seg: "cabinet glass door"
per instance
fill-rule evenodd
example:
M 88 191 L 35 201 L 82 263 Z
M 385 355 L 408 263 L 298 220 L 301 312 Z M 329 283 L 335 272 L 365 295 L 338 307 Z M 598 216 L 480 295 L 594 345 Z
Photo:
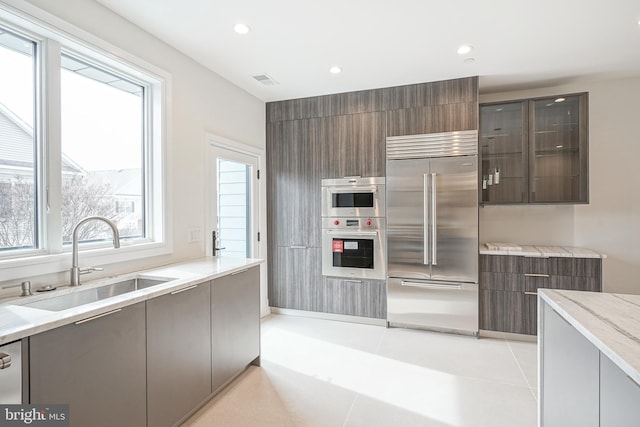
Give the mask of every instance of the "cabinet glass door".
M 586 113 L 586 95 L 572 96 L 530 100 L 531 117 L 529 142 L 530 202 L 552 203 L 557 202 L 587 202 L 587 171 L 581 170 L 586 167 Z
M 526 100 L 507 103 L 483 105 L 480 109 L 480 144 L 482 164 L 480 182 L 482 190 L 482 203 L 519 203 L 527 201 L 528 181 L 526 154 L 528 116 Z

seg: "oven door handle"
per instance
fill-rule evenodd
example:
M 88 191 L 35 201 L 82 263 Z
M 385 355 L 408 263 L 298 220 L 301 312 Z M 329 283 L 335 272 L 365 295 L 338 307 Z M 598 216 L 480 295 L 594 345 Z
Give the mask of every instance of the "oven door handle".
M 377 187 L 356 187 L 342 188 L 344 187 L 334 188 L 330 187 L 329 190 L 330 193 L 352 193 L 365 192 L 376 193 L 377 191 Z
M 377 236 L 379 232 L 375 231 L 364 231 L 360 232 L 354 231 L 348 231 L 330 230 L 326 230 L 327 233 L 333 235 L 355 236 Z

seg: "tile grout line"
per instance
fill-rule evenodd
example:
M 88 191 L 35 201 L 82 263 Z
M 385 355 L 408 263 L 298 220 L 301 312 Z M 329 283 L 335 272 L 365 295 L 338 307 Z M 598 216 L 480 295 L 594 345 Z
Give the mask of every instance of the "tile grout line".
M 358 399 L 360 395 L 360 393 L 356 393 L 353 400 L 346 417 L 342 427 L 346 427 L 356 402 Z M 380 350 L 384 336 L 387 332 L 388 329 L 385 325 L 385 328 L 379 339 L 375 349 L 373 353 L 377 355 L 379 355 Z
M 528 379 L 520 363 L 511 346 L 508 340 L 506 338 L 505 341 L 512 355 L 515 360 L 518 367 L 521 373 L 525 380 L 525 382 L 532 393 L 533 394 L 532 388 L 533 388 Z

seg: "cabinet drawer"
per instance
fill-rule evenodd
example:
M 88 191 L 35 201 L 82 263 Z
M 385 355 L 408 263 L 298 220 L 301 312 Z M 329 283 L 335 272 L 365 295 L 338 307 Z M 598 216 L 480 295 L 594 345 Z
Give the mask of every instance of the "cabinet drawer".
M 551 263 L 552 258 L 532 257 L 523 257 L 523 268 L 522 272 L 525 274 L 540 274 L 547 275 L 551 273 Z
M 322 311 L 324 312 L 356 316 L 378 318 L 386 319 L 386 282 L 382 280 L 356 280 L 333 277 L 323 277 L 323 294 Z
M 522 273 L 523 269 L 523 257 L 519 256 L 499 255 L 480 255 L 480 271 L 483 272 L 512 273 Z
M 487 290 L 516 291 L 525 291 L 524 276 L 522 274 L 508 273 L 481 272 L 479 280 L 480 289 Z
M 551 258 L 551 274 L 559 276 L 567 276 L 590 277 L 598 278 L 601 277 L 601 268 L 602 262 L 600 258 Z

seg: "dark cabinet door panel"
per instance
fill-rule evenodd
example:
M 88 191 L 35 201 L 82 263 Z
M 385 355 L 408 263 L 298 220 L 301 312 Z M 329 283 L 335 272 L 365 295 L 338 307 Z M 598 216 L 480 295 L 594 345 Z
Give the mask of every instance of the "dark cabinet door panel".
M 270 306 L 292 309 L 316 311 L 321 311 L 322 303 L 321 287 L 322 283 L 321 268 L 321 248 L 287 247 L 278 247 L 275 254 L 276 258 L 274 283 L 271 284 L 270 301 Z
M 478 128 L 478 105 L 474 102 L 448 104 L 401 110 L 387 111 L 387 136 L 394 136 L 436 133 L 466 130 L 474 130 Z
M 69 404 L 71 426 L 84 427 L 143 426 L 147 426 L 146 399 L 146 355 L 145 302 L 114 311 L 108 315 L 77 324 L 70 324 L 30 337 L 30 404 L 45 404 L 60 403 Z
M 347 115 L 332 117 L 325 121 L 327 138 L 322 145 L 322 178 L 339 178 L 347 176 L 385 176 L 385 114 L 379 113 L 371 113 Z
M 199 283 L 196 288 L 188 287 L 174 294 L 168 294 L 147 301 L 147 382 L 148 420 L 150 426 L 172 426 L 206 399 L 211 393 L 211 327 L 210 286 L 209 282 Z
M 368 317 L 386 319 L 386 285 L 385 281 L 379 280 L 355 280 L 332 277 L 323 277 L 323 311 L 325 312 L 364 317 Z
M 524 310 L 524 298 L 525 294 L 523 292 L 501 291 L 487 291 L 481 290 L 479 295 L 480 303 L 480 329 L 516 333 L 525 333 L 523 316 Z

